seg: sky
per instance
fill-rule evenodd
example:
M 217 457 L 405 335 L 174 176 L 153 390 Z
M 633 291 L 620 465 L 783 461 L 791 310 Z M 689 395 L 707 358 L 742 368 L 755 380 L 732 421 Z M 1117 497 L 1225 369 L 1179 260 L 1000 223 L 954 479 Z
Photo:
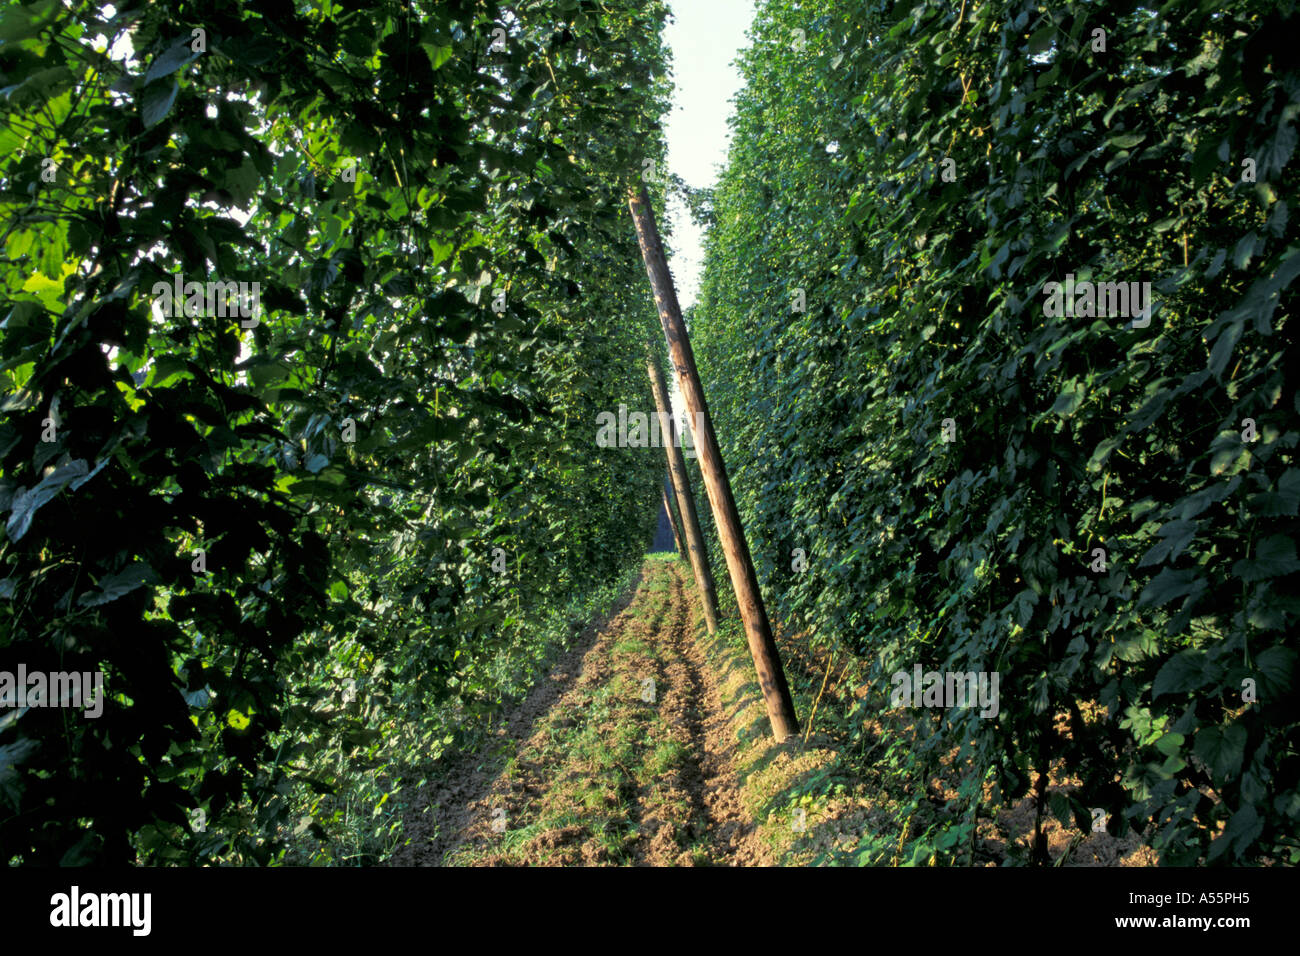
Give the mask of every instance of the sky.
M 673 107 L 665 126 L 669 169 L 694 187 L 713 186 L 719 168 L 725 163 L 729 138 L 727 119 L 732 109 L 730 101 L 743 84 L 739 73 L 732 64 L 739 50 L 748 45 L 745 33 L 754 18 L 753 0 L 670 0 L 674 16 L 663 34 L 672 51 L 675 90 Z M 683 310 L 696 301 L 702 258 L 702 232 L 692 223 L 683 203 L 674 200 L 667 211 L 672 230 L 670 267 L 677 285 L 678 297 Z

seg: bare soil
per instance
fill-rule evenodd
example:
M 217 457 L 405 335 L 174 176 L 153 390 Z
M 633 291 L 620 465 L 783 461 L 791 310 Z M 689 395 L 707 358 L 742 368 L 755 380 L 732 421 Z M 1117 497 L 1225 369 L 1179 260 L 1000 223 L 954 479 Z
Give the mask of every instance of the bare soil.
M 771 861 L 743 799 L 733 760 L 734 737 L 720 699 L 718 682 L 696 641 L 704 628 L 696 598 L 679 562 L 648 560 L 636 590 L 608 620 L 588 629 L 504 722 L 493 755 L 465 755 L 450 762 L 422 792 L 405 826 L 409 841 L 390 858 L 387 865 L 761 865 Z M 653 702 L 646 702 L 648 680 L 653 680 Z

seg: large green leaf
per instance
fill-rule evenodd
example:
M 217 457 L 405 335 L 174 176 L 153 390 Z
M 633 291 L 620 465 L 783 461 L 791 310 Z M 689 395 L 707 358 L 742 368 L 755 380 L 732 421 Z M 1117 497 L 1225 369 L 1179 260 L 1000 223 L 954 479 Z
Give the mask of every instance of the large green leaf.
M 177 81 L 172 78 L 146 84 L 140 96 L 140 117 L 146 129 L 153 127 L 163 120 L 170 111 L 179 90 Z

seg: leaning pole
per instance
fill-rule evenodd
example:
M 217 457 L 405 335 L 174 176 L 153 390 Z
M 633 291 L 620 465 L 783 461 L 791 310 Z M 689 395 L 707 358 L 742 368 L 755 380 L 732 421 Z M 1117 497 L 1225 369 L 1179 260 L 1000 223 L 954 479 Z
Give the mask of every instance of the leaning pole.
M 800 732 L 792 700 L 758 586 L 753 564 L 707 407 L 691 347 L 661 243 L 647 191 L 643 184 L 628 187 L 629 206 L 649 279 L 677 377 L 690 419 L 697 455 L 753 660 L 774 736 L 778 742 Z
M 662 502 L 670 525 L 675 547 L 680 558 L 687 559 L 688 555 L 680 534 L 677 513 L 671 504 L 668 492 L 669 488 L 667 477 L 662 489 Z
M 708 635 L 716 634 L 718 614 L 716 590 L 682 453 L 676 442 L 672 416 L 663 375 L 651 349 L 648 344 L 646 355 L 646 364 L 661 426 L 660 431 L 683 524 L 683 528 L 697 587 L 701 596 Z

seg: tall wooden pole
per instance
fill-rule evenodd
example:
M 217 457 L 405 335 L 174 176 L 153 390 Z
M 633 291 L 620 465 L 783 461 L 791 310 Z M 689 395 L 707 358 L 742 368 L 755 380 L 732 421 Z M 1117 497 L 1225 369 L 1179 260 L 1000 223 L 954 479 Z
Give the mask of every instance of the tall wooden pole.
M 716 590 L 681 449 L 677 445 L 671 409 L 663 376 L 652 350 L 647 347 L 646 364 L 661 424 L 661 434 L 678 503 L 695 578 L 702 600 L 707 630 L 710 635 L 716 634 L 718 614 Z
M 663 505 L 667 514 L 674 540 L 674 544 L 680 557 L 685 560 L 689 557 L 681 534 L 679 530 L 679 521 L 677 513 L 670 500 L 669 491 L 671 478 L 670 475 L 665 478 L 665 482 L 662 488 L 662 495 Z
M 691 417 L 695 445 L 718 532 L 721 541 L 774 736 L 779 742 L 799 731 L 792 700 L 757 583 L 756 575 L 707 407 L 690 344 L 660 240 L 647 191 L 643 185 L 629 187 L 629 204 L 654 297 L 686 407 Z

